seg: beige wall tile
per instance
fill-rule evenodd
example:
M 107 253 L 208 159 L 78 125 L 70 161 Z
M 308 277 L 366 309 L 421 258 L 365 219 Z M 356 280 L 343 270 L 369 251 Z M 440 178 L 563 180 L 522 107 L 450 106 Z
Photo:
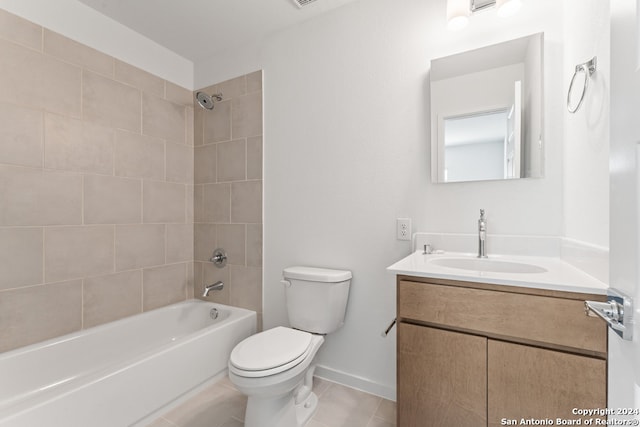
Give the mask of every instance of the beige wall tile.
M 187 263 L 187 280 L 186 299 L 194 299 L 195 279 L 195 263 L 192 261 Z
M 142 270 L 133 270 L 104 276 L 88 278 L 84 280 L 83 295 L 83 328 L 87 328 L 116 320 L 142 312 Z
M 166 143 L 166 180 L 172 182 L 188 184 L 194 182 L 194 151 L 193 147 L 170 143 Z
M 203 124 L 204 128 L 203 139 L 204 143 L 211 143 L 231 140 L 232 136 L 231 127 L 231 118 L 232 100 L 225 100 L 215 103 L 214 110 L 204 110 L 203 116 L 204 118 Z
M 194 152 L 194 184 L 212 183 L 216 183 L 216 167 L 217 149 L 215 144 L 195 147 Z
M 247 85 L 247 93 L 255 92 L 258 91 L 262 91 L 262 70 L 260 70 L 246 75 Z
M 206 262 L 202 264 L 202 271 L 201 282 L 196 284 L 195 295 L 205 300 L 225 304 L 229 304 L 230 298 L 230 290 L 231 288 L 229 272 L 229 266 L 220 269 L 210 262 Z M 213 284 L 218 281 L 222 281 L 224 285 L 223 289 L 219 291 L 211 291 L 207 297 L 201 297 L 203 294 L 205 286 Z
M 182 184 L 178 184 L 155 181 L 147 181 L 145 180 L 143 184 L 143 222 L 148 223 L 186 223 L 186 205 L 185 201 L 186 195 L 186 186 Z
M 5 163 L 19 165 L 38 167 L 42 167 L 43 135 L 43 112 L 7 104 L 0 103 L 0 163 Z M 1 26 L 2 15 L 0 12 L 0 28 Z
M 204 190 L 204 185 L 193 185 L 193 222 L 199 223 L 204 221 L 204 200 L 203 196 Z
M 259 312 L 262 312 L 262 268 L 229 265 L 230 273 L 230 304 L 234 306 L 245 308 Z
M 52 282 L 113 272 L 114 258 L 114 226 L 77 226 L 75 227 L 46 227 L 44 232 L 45 282 Z
M 236 223 L 262 223 L 262 181 L 247 181 L 245 182 L 235 182 L 231 184 L 231 222 Z
M 240 265 L 244 266 L 246 262 L 245 251 L 246 232 L 244 224 L 219 224 L 217 227 L 217 241 L 218 245 L 226 250 L 228 259 L 227 260 L 228 264 Z
M 159 137 L 175 143 L 186 144 L 185 126 L 186 120 L 185 107 L 163 99 L 162 98 L 144 93 L 142 110 L 143 120 L 143 133 L 147 135 Z
M 93 71 L 107 76 L 112 77 L 114 72 L 114 58 L 94 49 L 70 39 L 48 29 L 44 29 L 44 37 L 43 39 L 44 53 Z
M 43 228 L 21 228 L 0 228 L 0 290 L 43 283 Z M 0 292 L 0 300 L 2 295 Z
M 37 170 L 28 168 L 0 165 L 0 188 L 2 188 L 2 202 L 0 206 L 0 225 L 8 226 L 13 225 L 67 225 L 80 224 L 82 220 L 81 216 L 82 180 L 81 175 Z
M 77 118 L 81 118 L 81 91 L 82 73 L 80 68 L 50 57 L 44 56 L 42 60 L 41 80 L 42 84 L 42 90 L 38 95 L 42 100 L 42 106 L 45 110 Z
M 224 99 L 232 99 L 247 94 L 247 80 L 245 75 L 236 77 L 214 85 L 213 90 L 215 92 L 222 92 Z
M 81 69 L 77 67 L 22 46 L 0 39 L 0 69 L 2 69 L 2 77 L 0 81 L 0 101 L 42 109 L 74 117 L 80 117 L 81 95 Z
M 194 245 L 193 224 L 166 224 L 166 231 L 167 246 L 165 263 L 172 263 L 189 261 L 193 261 Z
M 165 144 L 160 139 L 147 136 L 124 131 L 117 130 L 115 134 L 115 174 L 119 176 L 164 180 L 165 174 Z
M 147 224 L 143 225 L 117 225 L 115 229 L 115 265 L 116 271 L 120 271 L 164 264 L 165 258 L 165 225 L 159 224 Z
M 141 132 L 141 99 L 140 90 L 89 71 L 83 71 L 83 119 L 107 126 L 137 132 Z
M 135 87 L 146 93 L 160 97 L 164 97 L 165 85 L 164 80 L 150 73 L 129 64 L 116 59 L 115 62 L 115 79 Z
M 0 352 L 16 348 L 76 331 L 81 329 L 81 310 L 82 280 L 75 280 L 66 282 L 28 287 L 9 291 L 0 292 L 0 326 Z
M 0 68 L 2 71 L 2 77 L 0 80 L 0 101 L 22 105 L 27 101 L 29 106 L 36 108 L 41 108 L 42 104 L 38 92 L 41 73 L 39 69 L 42 65 L 42 54 L 25 47 L 17 45 L 8 41 L 0 39 Z
M 186 114 L 185 123 L 186 130 L 185 131 L 186 135 L 186 139 L 185 143 L 190 147 L 194 147 L 194 110 L 192 106 L 187 106 L 185 110 Z
M 142 180 L 107 176 L 87 175 L 84 179 L 84 224 L 111 224 L 140 223 L 142 218 Z
M 231 218 L 230 213 L 231 203 L 231 185 L 226 183 L 221 184 L 209 184 L 204 186 L 203 191 L 203 222 L 224 223 L 229 223 Z
M 165 98 L 169 101 L 178 104 L 186 106 L 193 106 L 194 99 L 193 92 L 185 88 L 179 86 L 171 82 L 166 81 L 165 86 Z
M 263 240 L 263 228 L 262 224 L 247 224 L 246 262 L 246 266 L 262 267 L 262 262 L 263 254 L 262 250 Z
M 195 260 L 209 262 L 210 259 L 214 250 L 219 247 L 217 236 L 217 226 L 214 224 L 194 224 L 194 254 Z
M 19 44 L 38 50 L 42 50 L 42 27 L 8 12 L 4 10 L 0 9 L 0 37 L 5 38 Z
M 233 181 L 246 180 L 247 156 L 246 139 L 236 140 L 217 144 L 217 182 Z
M 234 98 L 232 104 L 232 135 L 233 139 L 262 135 L 262 92 L 255 92 L 238 98 Z
M 194 141 L 194 146 L 200 146 L 204 144 L 204 130 L 205 110 L 198 106 L 195 106 L 194 109 Z
M 45 156 L 45 168 L 104 174 L 113 175 L 114 137 L 114 133 L 112 129 L 79 120 L 48 113 L 45 116 L 44 144 Z
M 247 138 L 247 180 L 262 180 L 263 152 L 263 143 L 262 136 L 253 137 Z
M 194 191 L 194 186 L 190 184 L 186 184 L 186 223 L 194 223 L 194 212 L 195 208 Z
M 153 268 L 145 269 L 143 273 L 143 307 L 144 311 L 150 310 L 185 300 L 186 298 L 186 263 L 180 263 Z

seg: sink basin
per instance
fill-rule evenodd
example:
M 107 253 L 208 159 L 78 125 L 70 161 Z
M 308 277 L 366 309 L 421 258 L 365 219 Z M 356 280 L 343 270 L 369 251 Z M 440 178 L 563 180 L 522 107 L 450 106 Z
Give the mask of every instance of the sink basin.
M 547 269 L 531 264 L 502 260 L 489 259 L 471 258 L 435 258 L 428 261 L 431 263 L 439 266 L 464 270 L 488 272 L 501 273 L 517 273 L 526 274 L 543 273 L 548 271 Z

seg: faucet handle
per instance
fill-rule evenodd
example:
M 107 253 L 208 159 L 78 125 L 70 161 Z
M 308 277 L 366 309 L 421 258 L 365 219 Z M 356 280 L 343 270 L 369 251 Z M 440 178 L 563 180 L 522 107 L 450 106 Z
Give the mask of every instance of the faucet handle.
M 423 255 L 433 254 L 433 249 L 431 245 L 429 244 L 425 244 L 423 248 Z
M 485 211 L 484 209 L 480 209 L 480 215 L 481 219 L 484 219 L 485 215 Z

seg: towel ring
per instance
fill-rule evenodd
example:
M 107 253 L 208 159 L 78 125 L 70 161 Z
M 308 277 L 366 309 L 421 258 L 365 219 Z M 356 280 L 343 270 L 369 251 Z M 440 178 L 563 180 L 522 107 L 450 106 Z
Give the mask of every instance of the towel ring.
M 570 113 L 574 113 L 578 111 L 584 100 L 585 95 L 587 91 L 590 77 L 596 70 L 597 62 L 597 57 L 593 57 L 592 59 L 582 64 L 576 65 L 575 71 L 571 80 L 567 96 L 567 108 Z M 576 106 L 574 107 L 571 106 L 571 98 L 572 90 L 575 80 L 577 76 L 581 72 L 585 72 L 585 79 L 584 84 L 580 98 Z

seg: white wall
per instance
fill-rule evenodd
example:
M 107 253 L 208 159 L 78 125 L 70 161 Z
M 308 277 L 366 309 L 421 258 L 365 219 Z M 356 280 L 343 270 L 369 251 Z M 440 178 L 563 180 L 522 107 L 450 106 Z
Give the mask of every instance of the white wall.
M 596 73 L 592 75 L 583 105 L 575 114 L 571 114 L 564 108 L 565 123 L 564 142 L 564 235 L 569 238 L 609 248 L 609 207 L 607 201 L 609 197 L 609 170 L 608 163 L 603 161 L 609 155 L 609 117 L 610 63 L 610 25 L 609 0 L 588 1 L 578 0 L 567 0 L 562 2 L 565 9 L 565 56 L 562 74 L 563 84 L 563 92 L 566 96 L 575 66 L 597 56 L 598 66 Z M 572 99 L 575 104 L 579 98 L 579 92 L 575 87 Z M 578 76 L 575 84 L 580 90 L 582 81 Z
M 1 8 L 63 35 L 165 79 L 190 90 L 194 88 L 194 67 L 192 62 L 163 47 L 76 0 L 0 0 Z
M 404 0 L 401 7 L 392 0 L 370 0 L 353 3 L 267 39 L 262 46 L 252 46 L 195 66 L 197 88 L 258 69 L 264 69 L 264 185 L 264 318 L 266 327 L 287 323 L 282 288 L 279 281 L 283 267 L 299 264 L 352 269 L 354 275 L 345 327 L 328 338 L 318 357 L 324 375 L 392 397 L 395 389 L 395 331 L 386 339 L 379 335 L 395 315 L 395 280 L 384 268 L 410 252 L 410 243 L 395 240 L 395 217 L 413 217 L 414 230 L 475 233 L 479 207 L 487 210 L 491 233 L 560 236 L 562 229 L 562 111 L 564 104 L 562 75 L 562 11 L 555 0 L 526 1 L 521 14 L 510 20 L 500 20 L 491 11 L 473 17 L 469 29 L 455 34 L 445 30 L 445 1 Z M 431 59 L 545 30 L 546 127 L 544 143 L 548 143 L 545 178 L 488 183 L 430 184 L 429 148 L 430 124 L 428 73 Z

